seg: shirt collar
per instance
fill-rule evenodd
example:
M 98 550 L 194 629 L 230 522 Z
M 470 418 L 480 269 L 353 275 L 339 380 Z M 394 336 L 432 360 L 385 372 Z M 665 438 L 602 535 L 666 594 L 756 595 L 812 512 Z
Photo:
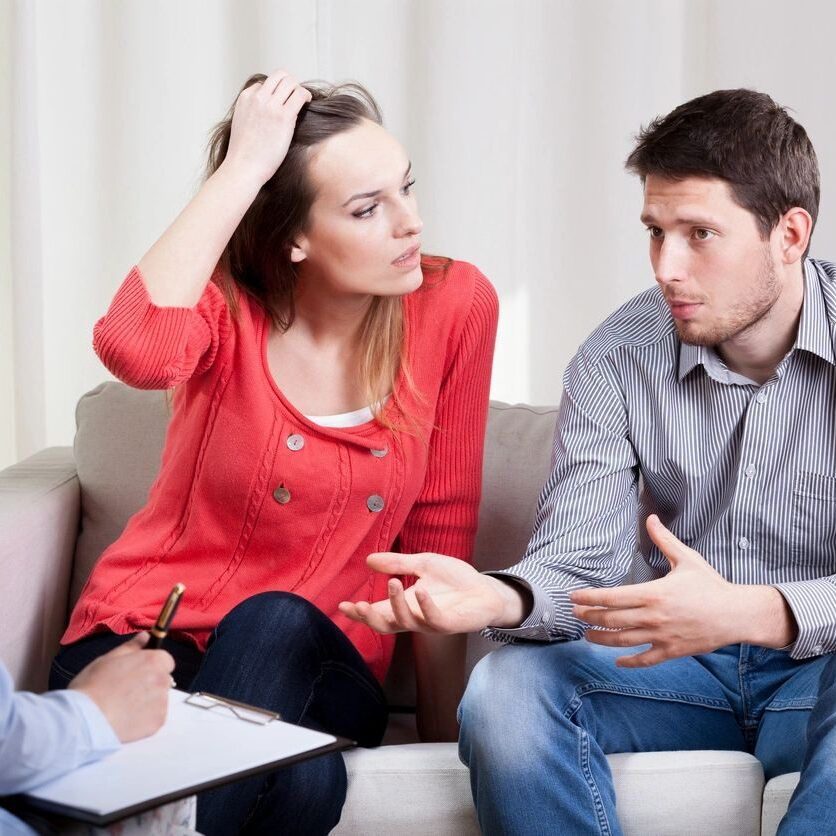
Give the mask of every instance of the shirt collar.
M 695 345 L 679 342 L 679 359 L 678 380 L 681 382 L 697 365 L 704 364 L 703 347 Z
M 808 258 L 804 264 L 805 278 L 805 292 L 797 336 L 794 348 L 801 349 L 817 355 L 832 365 L 836 365 L 836 356 L 834 352 L 828 317 L 819 277 L 814 264 Z
M 814 265 L 808 258 L 804 264 L 804 297 L 796 340 L 790 353 L 798 348 L 815 354 L 831 364 L 836 366 L 836 359 L 820 282 Z M 679 351 L 678 380 L 682 381 L 697 365 L 702 365 L 710 375 L 721 382 L 747 385 L 755 383 L 729 370 L 714 349 L 710 347 L 691 345 L 680 342 Z

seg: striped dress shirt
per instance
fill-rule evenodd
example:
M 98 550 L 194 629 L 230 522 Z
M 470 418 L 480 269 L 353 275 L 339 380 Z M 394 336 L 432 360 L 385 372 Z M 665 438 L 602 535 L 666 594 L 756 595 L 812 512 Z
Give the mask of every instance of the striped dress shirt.
M 570 640 L 582 637 L 585 625 L 572 615 L 568 591 L 583 587 L 608 587 L 657 579 L 669 571 L 669 564 L 647 535 L 643 521 L 654 512 L 676 536 L 701 554 L 726 580 L 736 584 L 769 584 L 783 593 L 800 629 L 789 652 L 800 660 L 836 650 L 836 264 L 808 259 L 804 265 L 804 299 L 795 344 L 762 386 L 728 369 L 714 349 L 682 344 L 661 291 L 656 287 L 640 294 L 609 317 L 581 347 L 567 369 L 554 443 L 552 469 L 541 494 L 533 534 L 523 559 L 504 573 L 532 589 L 533 611 L 518 629 L 488 629 L 485 634 L 496 639 Z

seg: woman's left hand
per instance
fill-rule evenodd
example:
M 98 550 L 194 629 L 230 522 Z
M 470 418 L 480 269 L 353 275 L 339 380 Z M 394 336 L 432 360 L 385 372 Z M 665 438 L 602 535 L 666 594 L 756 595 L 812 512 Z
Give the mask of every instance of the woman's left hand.
M 367 602 L 342 602 L 339 607 L 341 612 L 352 620 L 364 623 L 381 633 L 405 631 L 452 634 L 478 631 L 490 625 L 495 627 L 514 626 L 524 618 L 522 597 L 509 585 L 491 576 L 481 574 L 471 565 L 460 559 L 431 553 L 408 555 L 393 553 L 377 553 L 369 556 L 367 563 L 374 570 L 388 574 L 417 576 L 416 583 L 405 590 L 399 578 L 391 578 L 388 585 L 389 599 L 371 604 Z

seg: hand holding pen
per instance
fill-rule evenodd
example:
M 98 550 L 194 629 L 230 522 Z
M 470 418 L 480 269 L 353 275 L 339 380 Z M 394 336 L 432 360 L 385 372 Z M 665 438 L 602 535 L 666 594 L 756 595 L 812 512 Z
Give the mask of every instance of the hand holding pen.
M 150 638 L 147 645 L 147 649 L 159 649 L 167 634 L 185 588 L 182 583 L 177 583 L 172 590 L 163 606 L 161 611 L 154 626 L 150 631 Z

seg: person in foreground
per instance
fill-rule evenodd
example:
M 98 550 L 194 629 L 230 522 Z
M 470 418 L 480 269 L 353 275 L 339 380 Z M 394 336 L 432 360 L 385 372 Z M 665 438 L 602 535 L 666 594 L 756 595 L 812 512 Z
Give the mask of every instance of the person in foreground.
M 22 793 L 117 750 L 121 743 L 139 739 L 155 733 L 165 721 L 174 660 L 165 650 L 144 650 L 149 637 L 147 633 L 140 633 L 132 639 L 92 662 L 71 681 L 67 689 L 40 695 L 14 691 L 11 676 L 0 662 L 0 796 Z M 0 834 L 31 834 L 36 832 L 0 807 Z
M 370 605 L 345 602 L 343 612 L 384 632 L 404 629 L 440 633 L 488 628 L 488 636 L 515 643 L 489 655 L 476 666 L 461 705 L 460 754 L 469 767 L 480 824 L 487 834 L 620 834 L 607 753 L 683 749 L 746 750 L 761 759 L 767 777 L 802 770 L 780 834 L 824 832 L 836 790 L 836 421 L 836 264 L 806 258 L 819 204 L 819 174 L 814 150 L 803 128 L 766 95 L 746 90 L 716 91 L 684 104 L 643 131 L 626 164 L 644 183 L 643 216 L 657 285 L 616 310 L 584 343 L 568 367 L 556 431 L 552 471 L 542 492 L 533 535 L 523 560 L 504 572 L 483 575 L 440 554 L 372 555 L 369 565 L 383 572 L 419 576 L 408 591 L 392 578 L 389 599 Z M 500 733 L 510 716 L 515 718 L 514 735 Z
M 367 570 L 366 556 L 381 549 L 434 550 L 470 559 L 479 507 L 482 453 L 497 314 L 497 294 L 472 264 L 423 255 L 412 167 L 404 148 L 382 126 L 377 104 L 360 85 L 302 85 L 284 71 L 250 77 L 210 143 L 209 175 L 197 195 L 125 279 L 94 335 L 94 346 L 108 369 L 132 387 L 176 390 L 160 472 L 146 503 L 100 559 L 79 599 L 52 670 L 55 688 L 90 660 L 151 624 L 174 583 L 187 585 L 167 645 L 176 659 L 175 680 L 184 690 L 209 692 L 278 712 L 283 719 L 372 746 L 380 743 L 389 715 L 382 687 L 395 642 L 340 614 L 338 602 L 377 600 L 387 581 Z M 327 833 L 338 823 L 348 786 L 342 755 L 329 754 L 199 795 L 196 828 L 204 834 Z M 464 680 L 463 637 L 421 637 L 415 645 L 420 732 L 425 740 L 456 739 L 456 706 Z

